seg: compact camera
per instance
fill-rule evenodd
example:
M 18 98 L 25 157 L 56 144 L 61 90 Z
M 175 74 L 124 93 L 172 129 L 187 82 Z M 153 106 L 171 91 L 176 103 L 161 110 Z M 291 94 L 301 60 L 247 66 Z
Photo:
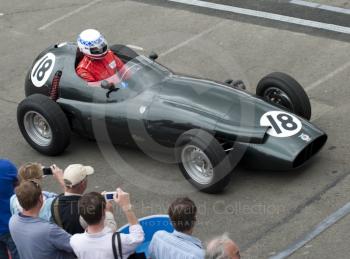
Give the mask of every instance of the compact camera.
M 105 191 L 104 196 L 107 201 L 115 199 L 114 198 L 114 194 L 115 196 L 116 192 L 106 192 Z

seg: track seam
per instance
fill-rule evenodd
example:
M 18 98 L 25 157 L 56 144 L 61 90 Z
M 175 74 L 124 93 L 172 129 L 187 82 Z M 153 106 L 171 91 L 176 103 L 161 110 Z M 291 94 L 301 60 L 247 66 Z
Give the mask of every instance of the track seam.
M 20 14 L 25 14 L 38 12 L 54 10 L 58 10 L 66 8 L 77 7 L 75 6 L 80 6 L 80 4 L 73 4 L 69 5 L 56 7 L 51 7 L 39 9 L 21 10 L 7 13 L 3 13 L 4 16 Z
M 274 224 L 255 238 L 242 246 L 242 251 L 244 252 L 257 243 L 262 239 L 279 227 L 284 225 L 286 224 L 297 215 L 303 211 L 306 208 L 315 202 L 320 200 L 324 194 L 334 187 L 348 176 L 350 175 L 350 172 L 348 172 L 339 177 L 334 181 L 328 184 L 320 191 L 308 199 L 303 203 L 297 206 L 295 210 L 294 210 L 289 214 L 281 220 Z

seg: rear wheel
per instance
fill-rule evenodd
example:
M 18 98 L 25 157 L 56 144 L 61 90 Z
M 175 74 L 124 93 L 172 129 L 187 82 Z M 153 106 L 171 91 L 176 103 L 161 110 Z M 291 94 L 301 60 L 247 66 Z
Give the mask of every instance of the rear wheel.
M 231 174 L 233 168 L 226 154 L 220 144 L 212 135 L 205 131 L 198 129 L 194 129 L 186 132 L 181 135 L 176 143 L 176 156 L 179 163 L 179 167 L 184 176 L 190 183 L 203 192 L 212 193 L 217 193 L 222 191 L 228 184 L 230 182 Z
M 58 155 L 62 153 L 70 143 L 70 128 L 69 123 L 64 113 L 58 104 L 53 101 L 46 96 L 39 94 L 35 94 L 26 98 L 18 105 L 17 112 L 17 119 L 20 130 L 23 136 L 30 145 L 33 148 L 39 152 L 48 155 Z
M 302 117 L 310 121 L 311 115 L 311 106 L 309 98 L 303 88 L 295 79 L 288 75 L 283 73 L 278 72 L 274 72 L 266 76 L 260 80 L 257 86 L 256 90 L 256 94 L 261 97 L 265 99 L 266 101 Z

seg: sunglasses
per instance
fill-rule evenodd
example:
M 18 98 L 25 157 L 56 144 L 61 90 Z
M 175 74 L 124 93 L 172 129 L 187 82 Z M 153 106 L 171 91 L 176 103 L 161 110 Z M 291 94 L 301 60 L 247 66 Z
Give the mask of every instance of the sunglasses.
M 28 181 L 34 184 L 34 185 L 37 189 L 41 189 L 40 185 L 39 184 L 39 183 L 34 180 L 30 180 Z

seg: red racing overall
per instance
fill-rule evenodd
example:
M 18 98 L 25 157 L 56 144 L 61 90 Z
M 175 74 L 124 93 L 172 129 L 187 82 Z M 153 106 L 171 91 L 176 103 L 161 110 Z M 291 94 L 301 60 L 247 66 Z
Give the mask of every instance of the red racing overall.
M 87 82 L 94 82 L 94 84 L 88 84 L 94 86 L 100 86 L 100 81 L 105 80 L 117 84 L 120 80 L 118 77 L 118 71 L 120 76 L 124 75 L 123 74 L 124 63 L 110 50 L 108 50 L 105 56 L 100 59 L 96 59 L 89 57 L 85 55 L 78 65 L 76 69 L 76 73 Z

